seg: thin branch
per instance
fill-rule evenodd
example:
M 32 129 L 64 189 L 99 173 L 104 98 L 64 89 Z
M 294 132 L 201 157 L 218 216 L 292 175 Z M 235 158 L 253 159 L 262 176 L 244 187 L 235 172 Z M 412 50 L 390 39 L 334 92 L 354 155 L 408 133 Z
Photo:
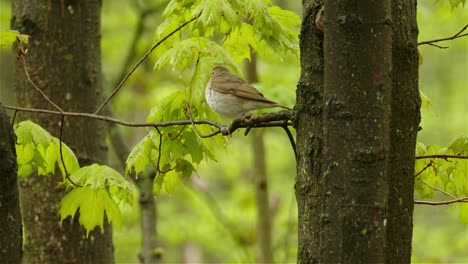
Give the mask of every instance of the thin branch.
M 417 177 L 418 180 L 429 188 L 435 191 L 437 191 L 448 196 L 453 199 L 457 199 L 457 197 L 443 190 L 429 184 L 423 180 L 419 177 Z
M 450 47 L 447 46 L 441 46 L 436 44 L 430 43 L 428 45 L 436 47 L 442 49 L 446 49 Z
M 206 138 L 211 137 L 220 133 L 221 133 L 221 130 L 219 129 L 211 134 L 205 135 L 197 128 L 195 123 L 192 117 L 190 106 L 188 104 L 184 106 L 185 111 L 187 114 L 192 126 L 193 130 L 202 138 Z
M 434 206 L 441 205 L 446 205 L 456 203 L 468 203 L 468 197 L 463 197 L 465 198 L 460 198 L 451 200 L 441 201 L 434 201 L 416 200 L 413 202 L 416 204 L 430 205 Z
M 416 156 L 415 159 L 428 159 L 437 158 L 444 159 L 446 160 L 450 158 L 459 159 L 468 159 L 468 156 L 456 155 L 452 155 L 439 154 L 435 155 L 426 155 Z
M 175 29 L 155 44 L 153 45 L 151 49 L 147 51 L 144 55 L 133 67 L 121 81 L 111 94 L 98 108 L 95 112 L 94 114 L 95 114 L 99 113 L 102 109 L 112 98 L 120 89 L 127 80 L 139 66 L 152 52 L 155 49 L 160 45 L 166 40 L 180 30 L 189 24 L 197 19 L 201 14 L 201 13 L 187 21 Z
M 14 126 L 16 117 L 18 112 L 18 110 L 15 110 L 13 116 L 11 124 L 12 128 Z
M 419 172 L 414 175 L 414 177 L 417 177 L 421 174 L 427 169 L 433 165 L 433 162 L 431 161 L 427 164 L 426 165 L 426 166 L 422 168 Z
M 468 33 L 462 34 L 468 27 L 468 24 L 467 24 L 457 33 L 454 35 L 450 37 L 437 39 L 426 41 L 419 42 L 418 45 L 430 45 L 437 46 L 432 44 L 434 43 L 451 40 L 458 38 L 465 37 L 463 36 L 468 36 Z M 445 48 L 447 47 L 442 47 Z
M 163 127 L 185 125 L 190 125 L 192 121 L 186 120 L 181 120 L 162 122 L 143 123 L 129 122 L 106 116 L 91 114 L 87 113 L 73 112 L 65 112 L 61 113 L 56 111 L 41 109 L 26 108 L 10 106 L 5 106 L 5 108 L 18 111 L 25 112 L 41 113 L 45 114 L 56 115 L 62 115 L 72 117 L 88 118 L 98 120 L 100 120 L 112 123 L 118 124 L 129 127 Z M 214 122 L 206 120 L 194 120 L 193 122 L 196 124 L 203 124 L 212 126 L 217 128 L 221 130 L 223 126 Z
M 286 122 L 284 126 L 283 127 L 283 128 L 285 131 L 287 135 L 294 152 L 296 160 L 297 158 L 297 153 L 295 141 L 293 136 Z
M 24 50 L 21 43 L 19 41 L 18 49 L 18 53 L 22 63 L 23 69 L 28 81 L 42 96 L 44 98 L 53 106 L 58 110 L 61 112 L 63 112 L 63 110 L 48 97 L 32 80 L 27 69 L 25 58 L 27 51 Z
M 292 126 L 291 117 L 292 119 L 292 110 L 285 110 L 278 112 L 268 113 L 260 115 L 251 115 L 234 120 L 229 126 L 222 125 L 212 121 L 206 120 L 180 120 L 161 122 L 141 123 L 129 122 L 106 116 L 87 113 L 75 112 L 61 112 L 43 109 L 26 108 L 10 106 L 4 106 L 5 108 L 16 111 L 38 113 L 72 117 L 87 118 L 104 121 L 129 127 L 152 127 L 156 128 L 161 127 L 178 126 L 195 125 L 193 124 L 202 125 L 210 125 L 218 130 L 209 135 L 204 136 L 209 137 L 219 134 L 224 136 L 231 135 L 236 129 L 250 127 L 254 128 L 267 127 L 279 127 Z
M 64 160 L 62 149 L 62 141 L 64 122 L 64 115 L 61 115 L 60 129 L 59 136 L 59 151 L 61 160 L 65 175 L 66 179 L 70 182 L 76 187 L 83 187 L 83 186 L 76 184 L 69 176 Z

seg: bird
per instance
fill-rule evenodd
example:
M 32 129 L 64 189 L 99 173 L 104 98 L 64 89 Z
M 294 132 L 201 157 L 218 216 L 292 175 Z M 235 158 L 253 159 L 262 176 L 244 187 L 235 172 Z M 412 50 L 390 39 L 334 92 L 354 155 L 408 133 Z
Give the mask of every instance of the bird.
M 266 108 L 273 108 L 278 107 L 286 109 L 290 109 L 264 97 L 264 95 L 246 81 L 231 73 L 229 69 L 223 66 L 215 66 L 211 72 L 211 77 L 208 82 L 205 89 L 205 96 L 207 104 L 217 113 L 225 117 L 232 119 L 236 119 L 241 117 L 250 111 Z

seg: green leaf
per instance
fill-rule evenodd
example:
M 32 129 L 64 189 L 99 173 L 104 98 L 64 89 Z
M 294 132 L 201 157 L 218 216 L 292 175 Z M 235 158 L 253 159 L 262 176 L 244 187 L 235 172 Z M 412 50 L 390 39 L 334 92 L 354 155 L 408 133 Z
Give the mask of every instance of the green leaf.
M 131 184 L 119 173 L 113 169 L 107 166 L 103 165 L 95 164 L 91 164 L 93 165 L 83 167 L 78 170 L 69 176 L 77 185 L 92 187 L 94 189 L 102 189 L 104 190 L 109 189 L 110 196 L 120 202 L 131 204 L 133 200 Z M 73 187 L 69 182 L 69 187 Z M 123 197 L 122 194 L 126 194 Z
M 184 159 L 180 159 L 180 158 L 176 160 L 176 171 L 181 173 L 183 177 L 190 177 L 195 170 L 195 169 L 192 164 L 188 161 Z
M 50 133 L 45 130 L 41 127 L 30 120 L 26 120 L 15 125 L 14 129 L 18 139 L 18 143 L 26 144 L 28 143 L 32 143 L 36 145 L 42 145 L 46 147 L 51 143 L 53 138 Z
M 164 188 L 169 194 L 173 193 L 176 187 L 180 182 L 178 173 L 176 171 L 172 170 L 165 173 L 164 180 Z
M 468 224 L 468 204 L 466 203 L 462 203 L 455 206 L 459 207 L 456 209 L 460 210 L 458 212 L 458 216 L 460 220 L 463 224 Z
M 32 168 L 37 167 L 39 175 L 45 175 L 54 173 L 57 162 L 63 175 L 65 175 L 61 159 L 58 139 L 52 136 L 44 129 L 31 121 L 27 120 L 19 123 L 15 127 L 15 132 L 17 136 L 17 142 L 16 146 L 19 169 L 22 177 L 28 176 L 33 172 Z M 72 173 L 79 168 L 78 162 L 72 150 L 66 145 L 62 143 L 62 151 L 63 157 L 68 173 Z M 21 166 L 27 166 L 23 170 Z M 31 173 L 29 175 L 23 174 L 29 172 Z
M 468 155 L 468 137 L 461 137 L 452 142 L 451 145 L 447 148 L 452 151 L 457 155 Z
M 463 8 L 466 2 L 466 0 L 449 0 L 449 2 L 452 8 L 453 9 L 459 6 L 460 4 L 461 6 L 462 4 Z
M 425 107 L 432 107 L 432 103 L 428 97 L 421 91 L 419 91 L 422 104 Z
M 132 169 L 134 169 L 137 176 L 140 172 L 145 172 L 147 168 L 152 166 L 151 159 L 152 150 L 156 148 L 152 139 L 153 135 L 149 134 L 142 139 L 131 151 L 126 161 L 126 169 L 127 173 L 131 173 Z
M 206 38 L 198 37 L 193 37 L 188 39 L 183 40 L 175 44 L 167 51 L 162 55 L 159 58 L 156 62 L 154 68 L 157 69 L 164 67 L 162 66 L 171 65 L 174 69 L 177 68 L 181 72 L 190 67 L 198 60 L 198 57 L 207 42 Z
M 153 184 L 153 193 L 155 196 L 159 196 L 161 191 L 162 186 L 164 181 L 165 174 L 157 174 L 155 178 Z
M 103 228 L 104 212 L 109 222 L 113 222 L 118 227 L 121 221 L 120 211 L 118 205 L 119 203 L 131 205 L 133 198 L 131 184 L 116 171 L 109 167 L 103 165 L 93 164 L 81 168 L 70 175 L 71 180 L 81 187 L 73 188 L 62 200 L 60 206 L 60 213 L 62 221 L 68 216 L 74 217 L 79 208 L 80 215 L 79 222 L 87 229 L 87 234 L 97 226 Z M 69 188 L 76 187 L 66 180 L 64 183 Z
M 240 17 L 233 8 L 230 2 L 225 0 L 212 0 L 208 1 L 201 1 L 199 5 L 196 7 L 192 13 L 192 16 L 195 16 L 201 13 L 200 17 L 196 20 L 195 29 L 198 30 L 200 35 L 206 36 L 210 36 L 213 31 L 217 29 L 220 33 L 226 34 L 234 27 L 240 23 Z
M 242 23 L 240 27 L 234 28 L 230 34 L 226 38 L 222 45 L 222 46 L 230 55 L 234 61 L 238 63 L 245 59 L 250 59 L 250 55 L 251 51 L 250 48 L 257 49 L 258 40 L 257 40 L 252 26 L 246 23 Z
M 71 174 L 77 171 L 80 167 L 77 159 L 75 155 L 71 149 L 65 144 L 62 141 L 62 153 L 63 161 L 67 170 L 68 173 Z M 62 161 L 60 155 L 60 143 L 58 139 L 54 137 L 54 150 L 50 150 L 56 154 L 50 154 L 51 157 L 56 157 L 60 170 L 63 176 L 64 174 L 65 176 L 65 170 L 64 170 Z
M 74 189 L 63 198 L 60 204 L 59 213 L 62 221 L 69 216 L 74 217 L 79 209 L 80 210 L 79 221 L 82 226 L 86 229 L 88 237 L 90 231 L 92 231 L 98 225 L 103 233 L 104 212 L 106 214 L 108 221 L 114 223 L 118 228 L 121 223 L 120 211 L 118 206 L 105 190 L 106 189 L 97 189 L 90 187 L 82 187 Z
M 0 31 L 0 47 L 4 48 L 12 46 L 16 41 L 18 39 L 21 43 L 28 44 L 28 40 L 29 36 L 28 35 L 20 34 L 21 33 L 15 30 L 3 30 L 5 31 Z

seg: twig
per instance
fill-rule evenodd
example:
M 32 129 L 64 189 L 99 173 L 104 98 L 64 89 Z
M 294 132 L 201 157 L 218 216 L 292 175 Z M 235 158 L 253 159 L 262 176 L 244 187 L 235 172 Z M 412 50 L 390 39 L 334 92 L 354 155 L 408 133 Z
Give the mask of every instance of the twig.
M 417 177 L 418 180 L 429 188 L 435 191 L 437 191 L 446 195 L 450 197 L 450 198 L 457 199 L 457 197 L 443 190 L 429 184 L 423 180 L 419 177 Z
M 450 158 L 459 159 L 468 159 L 468 156 L 456 155 L 452 155 L 439 154 L 435 155 L 426 155 L 416 156 L 415 159 L 430 159 L 435 158 L 446 159 L 446 160 Z
M 468 201 L 468 197 L 463 197 L 465 198 L 460 198 L 451 200 L 441 201 L 434 201 L 416 200 L 413 202 L 416 204 L 420 204 L 436 206 L 439 205 L 446 205 L 456 203 L 467 203 Z
M 121 81 L 111 94 L 98 108 L 95 112 L 94 114 L 98 114 L 102 109 L 112 98 L 120 89 L 127 80 L 139 66 L 152 52 L 152 51 L 160 45 L 166 40 L 184 27 L 186 26 L 197 19 L 201 14 L 201 13 L 187 21 L 175 29 L 155 44 L 153 45 L 151 49 L 147 51 L 144 55 L 132 68 Z
M 441 46 L 436 44 L 430 43 L 428 45 L 436 47 L 442 49 L 446 49 L 450 47 L 447 46 Z
M 418 45 L 427 45 L 438 46 L 433 44 L 434 43 L 451 40 L 458 38 L 460 38 L 468 35 L 468 33 L 462 34 L 461 33 L 465 31 L 468 27 L 468 24 L 467 24 L 457 33 L 451 37 L 437 39 L 426 41 L 419 42 Z M 443 47 L 441 48 L 445 48 L 447 47 Z
M 63 109 L 53 102 L 35 83 L 31 78 L 27 69 L 25 57 L 27 53 L 27 50 L 24 50 L 22 43 L 18 40 L 18 56 L 21 60 L 23 67 L 23 69 L 28 81 L 46 100 L 59 111 L 61 117 L 59 137 L 59 150 L 60 156 L 66 179 L 76 187 L 83 187 L 76 184 L 69 176 L 64 160 L 62 149 L 62 140 L 64 121 Z M 15 118 L 18 111 L 19 110 L 15 110 Z
M 58 115 L 62 115 L 72 117 L 77 117 L 94 119 L 108 122 L 118 124 L 129 127 L 163 127 L 185 125 L 189 125 L 192 123 L 188 120 L 181 120 L 162 122 L 145 123 L 141 123 L 129 122 L 106 116 L 92 114 L 88 113 L 72 112 L 65 112 L 61 113 L 56 111 L 42 109 L 26 108 L 10 106 L 5 106 L 5 108 L 18 111 L 25 112 L 41 113 L 45 114 Z M 223 126 L 214 122 L 206 120 L 193 120 L 194 123 L 199 124 L 204 124 L 212 126 L 221 129 Z
M 193 130 L 202 138 L 206 138 L 211 137 L 220 133 L 221 133 L 221 130 L 219 129 L 211 134 L 205 135 L 199 131 L 199 130 L 196 126 L 194 121 L 192 117 L 190 105 L 186 104 L 184 108 L 185 108 L 185 112 L 186 112 L 191 123 Z
M 62 149 L 62 140 L 64 121 L 64 115 L 61 115 L 61 119 L 59 137 L 59 151 L 61 160 L 65 175 L 66 179 L 72 183 L 75 187 L 82 187 L 82 186 L 75 183 L 69 176 L 64 160 Z
M 15 121 L 18 111 L 19 110 L 15 110 L 13 116 L 11 124 L 12 128 L 14 125 Z
M 431 161 L 427 164 L 426 165 L 426 166 L 422 168 L 419 172 L 414 175 L 414 177 L 417 177 L 421 174 L 427 169 L 433 165 L 433 162 Z
M 181 126 L 196 124 L 199 125 L 208 125 L 216 128 L 218 131 L 206 136 L 209 137 L 219 134 L 225 136 L 229 135 L 236 130 L 240 128 L 253 127 L 251 128 L 268 127 L 277 127 L 292 126 L 291 120 L 292 110 L 285 110 L 278 112 L 268 113 L 260 115 L 252 115 L 247 118 L 242 118 L 234 120 L 229 126 L 222 125 L 212 121 L 206 120 L 178 120 L 162 122 L 141 123 L 129 122 L 106 116 L 87 113 L 75 112 L 61 112 L 43 109 L 26 108 L 10 106 L 3 106 L 6 108 L 12 110 L 26 112 L 40 113 L 54 115 L 60 115 L 72 117 L 88 118 L 118 124 L 129 127 L 158 127 Z
M 21 43 L 18 44 L 18 49 L 21 49 L 21 51 L 18 51 L 18 53 L 22 63 L 24 72 L 29 82 L 47 101 L 58 110 L 61 112 L 63 112 L 63 110 L 48 97 L 32 80 L 27 69 L 25 58 L 26 52 L 24 51 Z
M 295 156 L 296 160 L 297 158 L 297 154 L 295 141 L 293 136 L 291 132 L 288 127 L 287 123 L 285 121 L 285 126 L 284 124 L 283 128 L 285 131 L 287 135 L 294 152 Z

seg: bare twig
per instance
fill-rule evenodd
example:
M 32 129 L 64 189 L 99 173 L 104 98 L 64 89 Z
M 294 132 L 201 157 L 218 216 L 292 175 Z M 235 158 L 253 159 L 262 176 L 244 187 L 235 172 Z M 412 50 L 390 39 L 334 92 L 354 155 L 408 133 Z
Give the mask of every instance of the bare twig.
M 457 33 L 454 35 L 450 37 L 437 39 L 425 41 L 419 42 L 418 45 L 430 45 L 435 46 L 441 48 L 448 48 L 436 45 L 434 43 L 451 40 L 458 38 L 465 37 L 463 36 L 468 36 L 468 33 L 462 34 L 468 27 L 468 24 L 467 24 Z
M 65 164 L 62 149 L 62 140 L 64 121 L 64 115 L 61 115 L 61 119 L 59 137 L 59 151 L 61 160 L 65 175 L 66 179 L 76 187 L 82 187 L 82 186 L 75 183 L 70 177 Z
M 446 49 L 450 47 L 447 46 L 441 46 L 436 44 L 430 43 L 428 45 L 436 47 L 442 49 Z
M 205 135 L 197 128 L 195 123 L 192 117 L 190 105 L 186 104 L 184 108 L 185 108 L 185 112 L 186 112 L 191 123 L 193 130 L 202 138 L 206 138 L 211 137 L 220 133 L 221 133 L 221 131 L 220 129 L 210 134 L 206 135 Z
M 435 155 L 426 155 L 416 156 L 415 159 L 428 159 L 437 158 L 444 159 L 446 160 L 451 158 L 456 159 L 468 159 L 468 156 L 456 155 L 452 155 L 439 154 Z
M 18 112 L 18 110 L 15 110 L 13 116 L 11 123 L 12 128 L 13 127 L 15 122 L 16 117 Z
M 5 106 L 5 108 L 18 111 L 25 112 L 41 113 L 45 114 L 56 115 L 62 115 L 72 117 L 83 118 L 87 118 L 104 121 L 112 123 L 118 124 L 129 127 L 163 127 L 185 125 L 189 125 L 192 123 L 188 120 L 180 120 L 164 122 L 141 123 L 133 122 L 129 122 L 106 116 L 92 114 L 88 113 L 72 112 L 66 112 L 60 113 L 60 112 L 42 109 L 25 108 L 19 107 L 9 106 Z M 223 126 L 214 122 L 206 120 L 194 120 L 193 122 L 197 124 L 204 124 L 212 126 L 221 129 Z
M 111 94 L 98 108 L 95 112 L 94 114 L 98 114 L 102 109 L 112 98 L 120 89 L 127 80 L 139 66 L 152 52 L 155 49 L 160 45 L 166 40 L 180 30 L 189 24 L 197 19 L 201 14 L 201 13 L 187 21 L 175 29 L 155 44 L 153 45 L 151 49 L 147 51 L 144 55 L 132 68 L 121 81 Z
M 427 169 L 433 165 L 433 162 L 431 161 L 427 164 L 426 165 L 426 166 L 422 168 L 419 172 L 414 175 L 414 177 L 417 177 L 421 174 Z
M 284 124 L 283 128 L 285 131 L 287 135 L 294 152 L 296 160 L 297 158 L 297 154 L 295 141 L 293 136 L 287 124 L 287 122 L 285 122 L 285 126 Z
M 18 58 L 21 59 L 22 64 L 25 75 L 28 81 L 46 100 L 53 106 L 58 110 L 61 117 L 60 127 L 59 140 L 59 150 L 60 156 L 66 179 L 76 187 L 83 187 L 79 185 L 72 181 L 67 170 L 64 160 L 62 149 L 62 140 L 64 121 L 63 109 L 56 104 L 37 86 L 31 78 L 27 69 L 25 57 L 27 53 L 27 50 L 25 50 L 21 42 L 18 39 Z M 18 111 L 19 110 L 15 110 L 15 116 Z
M 413 202 L 416 204 L 420 204 L 436 206 L 439 205 L 446 205 L 456 203 L 467 203 L 468 201 L 468 197 L 463 197 L 465 198 L 460 198 L 451 200 L 441 201 L 434 201 L 416 200 Z
M 29 82 L 48 102 L 58 110 L 61 112 L 63 112 L 63 110 L 48 97 L 32 80 L 27 69 L 25 58 L 25 56 L 27 53 L 24 49 L 21 43 L 22 42 L 18 42 L 18 55 L 21 60 L 24 72 Z
M 63 113 L 56 111 L 41 109 L 26 108 L 10 106 L 4 106 L 5 108 L 16 111 L 27 112 L 40 113 L 54 115 L 62 115 L 70 117 L 83 118 L 87 118 L 109 122 L 129 127 L 161 127 L 178 126 L 191 125 L 193 123 L 198 125 L 202 124 L 211 126 L 217 128 L 218 131 L 210 135 L 211 136 L 221 134 L 225 136 L 240 128 L 245 128 L 249 126 L 254 128 L 263 127 L 275 127 L 292 126 L 292 123 L 288 121 L 291 117 L 293 111 L 289 110 L 285 110 L 278 112 L 268 113 L 260 115 L 252 115 L 247 119 L 236 119 L 228 126 L 222 125 L 212 121 L 206 120 L 180 120 L 161 122 L 141 123 L 129 122 L 106 116 L 87 113 L 75 112 L 63 112 Z
M 419 177 L 417 177 L 418 180 L 429 188 L 435 191 L 437 191 L 446 195 L 450 197 L 450 198 L 457 199 L 457 197 L 447 192 L 446 192 L 443 190 L 429 184 L 423 180 Z

